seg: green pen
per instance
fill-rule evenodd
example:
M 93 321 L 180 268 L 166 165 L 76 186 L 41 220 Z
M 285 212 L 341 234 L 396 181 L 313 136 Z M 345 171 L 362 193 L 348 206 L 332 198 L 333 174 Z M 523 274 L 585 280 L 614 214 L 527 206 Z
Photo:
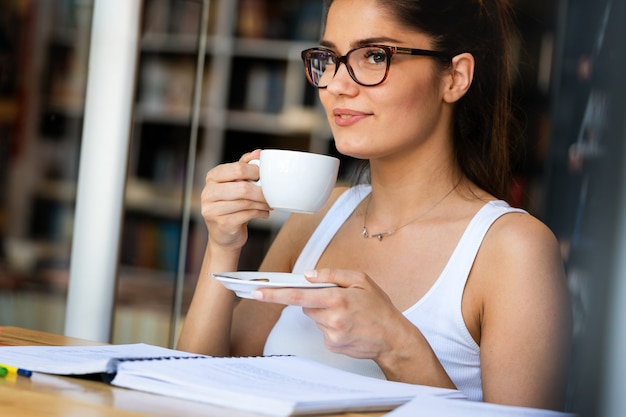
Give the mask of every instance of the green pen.
M 8 370 L 5 367 L 1 366 L 0 367 L 0 377 L 4 377 L 8 374 Z

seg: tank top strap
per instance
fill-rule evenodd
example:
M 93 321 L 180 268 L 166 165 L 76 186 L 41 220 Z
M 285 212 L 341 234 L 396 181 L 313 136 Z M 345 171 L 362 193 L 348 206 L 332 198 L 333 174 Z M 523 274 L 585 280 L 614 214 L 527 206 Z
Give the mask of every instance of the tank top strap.
M 455 272 L 454 276 L 467 279 L 477 254 L 488 231 L 496 220 L 505 214 L 513 212 L 526 213 L 524 210 L 509 206 L 508 203 L 502 200 L 495 200 L 485 204 L 474 217 L 468 226 L 457 246 L 447 266 L 455 265 Z
M 359 204 L 371 191 L 371 186 L 367 185 L 358 185 L 350 188 L 340 195 L 324 217 L 310 238 L 296 261 L 292 272 L 297 273 L 302 273 L 307 270 L 314 269 L 320 257 L 334 236 L 347 219 L 354 211 Z

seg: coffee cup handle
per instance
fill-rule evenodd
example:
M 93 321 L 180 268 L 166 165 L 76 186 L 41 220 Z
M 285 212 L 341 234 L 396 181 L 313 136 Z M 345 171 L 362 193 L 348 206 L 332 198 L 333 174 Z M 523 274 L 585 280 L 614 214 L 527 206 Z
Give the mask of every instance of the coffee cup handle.
M 254 159 L 248 162 L 250 164 L 255 165 L 260 167 L 260 160 L 258 159 Z M 250 182 L 256 185 L 261 186 L 261 181 L 260 176 L 258 180 L 250 180 Z

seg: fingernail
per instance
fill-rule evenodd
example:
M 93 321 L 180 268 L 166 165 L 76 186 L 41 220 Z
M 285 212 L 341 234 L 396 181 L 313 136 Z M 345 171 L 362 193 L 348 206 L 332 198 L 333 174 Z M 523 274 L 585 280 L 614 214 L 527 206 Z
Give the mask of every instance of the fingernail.
M 258 300 L 262 300 L 263 298 L 263 293 L 261 291 L 257 290 L 256 290 L 251 293 L 252 298 Z
M 308 270 L 303 272 L 306 277 L 313 278 L 317 277 L 317 270 Z

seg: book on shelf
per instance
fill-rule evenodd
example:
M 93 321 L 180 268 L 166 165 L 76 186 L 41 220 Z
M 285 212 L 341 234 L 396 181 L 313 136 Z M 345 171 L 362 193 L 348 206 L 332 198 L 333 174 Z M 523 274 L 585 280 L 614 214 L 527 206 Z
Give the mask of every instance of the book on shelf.
M 178 264 L 178 248 L 180 237 L 180 225 L 177 220 L 163 219 L 158 220 L 149 218 L 145 219 L 129 216 L 123 230 L 123 239 L 121 255 L 122 264 L 140 267 L 175 272 Z
M 275 65 L 257 64 L 251 67 L 249 71 L 245 102 L 244 106 L 246 110 L 264 113 L 272 113 L 276 114 L 281 112 L 283 105 L 283 99 L 285 79 L 285 70 Z
M 267 18 L 267 5 L 265 0 L 240 0 L 237 24 L 237 32 L 238 36 L 250 38 L 260 38 L 266 36 Z
M 144 34 L 192 35 L 196 36 L 200 27 L 201 10 L 202 6 L 201 2 L 182 0 L 146 0 L 143 13 L 143 25 L 142 30 Z
M 105 381 L 115 386 L 216 405 L 274 416 L 379 410 L 389 410 L 407 402 L 418 395 L 431 395 L 449 398 L 464 398 L 460 391 L 383 380 L 359 375 L 295 356 L 223 357 L 204 356 L 145 344 L 78 346 L 38 346 L 0 347 L 0 363 L 32 371 L 36 378 L 37 372 L 62 375 L 77 375 L 100 374 Z
M 157 34 L 167 33 L 169 29 L 169 16 L 171 12 L 170 7 L 170 0 L 147 0 L 143 10 L 143 25 L 142 29 L 144 33 L 159 33 Z
M 323 1 L 317 0 L 271 0 L 240 0 L 237 14 L 236 31 L 237 36 L 245 38 L 262 38 L 307 41 L 314 41 L 319 39 L 324 7 Z

